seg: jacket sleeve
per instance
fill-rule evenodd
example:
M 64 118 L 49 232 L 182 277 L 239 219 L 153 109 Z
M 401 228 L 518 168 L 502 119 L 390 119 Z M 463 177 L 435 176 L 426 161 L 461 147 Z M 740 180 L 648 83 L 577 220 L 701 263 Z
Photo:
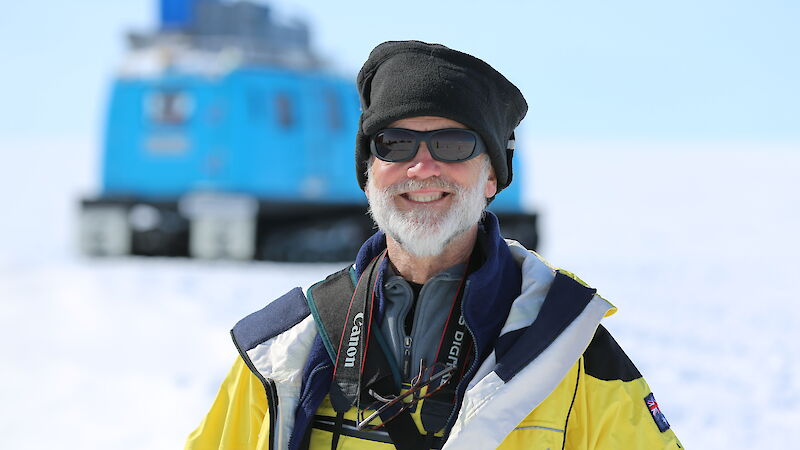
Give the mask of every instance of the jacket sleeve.
M 269 427 L 269 420 L 266 395 L 263 384 L 248 368 L 239 356 L 224 380 L 210 410 L 197 428 L 189 435 L 184 450 L 250 449 L 257 450 L 268 449 Z
M 648 385 L 637 369 L 610 334 L 601 325 L 583 356 L 583 367 L 574 394 L 573 406 L 567 421 L 565 445 L 566 449 L 678 449 L 683 448 L 657 404 Z

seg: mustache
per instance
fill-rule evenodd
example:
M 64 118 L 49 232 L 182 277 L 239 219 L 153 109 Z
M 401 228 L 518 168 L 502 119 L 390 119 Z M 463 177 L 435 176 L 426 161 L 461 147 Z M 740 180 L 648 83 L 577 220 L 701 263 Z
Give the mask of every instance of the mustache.
M 461 193 L 464 188 L 457 184 L 437 176 L 421 180 L 409 179 L 399 183 L 386 187 L 384 192 L 391 195 L 417 190 L 432 188 L 447 190 L 454 193 Z

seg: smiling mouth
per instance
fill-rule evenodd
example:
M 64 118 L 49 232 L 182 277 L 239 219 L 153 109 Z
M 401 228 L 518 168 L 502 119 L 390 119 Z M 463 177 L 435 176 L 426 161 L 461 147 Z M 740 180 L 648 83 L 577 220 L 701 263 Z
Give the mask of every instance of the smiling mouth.
M 437 201 L 451 194 L 447 192 L 433 192 L 429 193 L 404 193 L 400 195 L 406 199 L 414 202 L 423 203 L 427 203 Z

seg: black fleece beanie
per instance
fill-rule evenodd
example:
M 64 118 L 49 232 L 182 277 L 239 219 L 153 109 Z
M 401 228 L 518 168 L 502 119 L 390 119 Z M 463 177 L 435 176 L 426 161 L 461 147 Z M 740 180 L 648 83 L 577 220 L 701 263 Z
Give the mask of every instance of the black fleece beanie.
M 362 111 L 357 132 L 355 157 L 357 178 L 361 189 L 365 189 L 367 164 L 370 156 L 370 140 L 373 135 L 396 120 L 419 116 L 438 116 L 457 121 L 480 134 L 486 146 L 498 183 L 498 192 L 511 183 L 513 146 L 509 150 L 509 141 L 527 111 L 527 104 L 520 91 L 502 75 L 482 60 L 439 44 L 431 44 L 418 41 L 389 41 L 378 45 L 371 53 L 358 75 L 357 82 Z

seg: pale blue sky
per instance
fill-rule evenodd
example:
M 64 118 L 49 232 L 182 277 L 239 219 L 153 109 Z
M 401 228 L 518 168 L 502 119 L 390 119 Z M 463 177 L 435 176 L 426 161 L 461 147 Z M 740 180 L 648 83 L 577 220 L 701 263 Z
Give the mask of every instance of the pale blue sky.
M 353 76 L 374 45 L 390 39 L 417 39 L 442 43 L 485 59 L 520 87 L 531 107 L 524 124 L 528 138 L 557 139 L 602 139 L 800 141 L 800 25 L 800 3 L 794 0 L 728 1 L 677 0 L 669 2 L 611 1 L 531 1 L 493 0 L 489 2 L 443 1 L 368 2 L 358 1 L 280 0 L 272 3 L 286 15 L 304 15 L 311 24 L 318 49 Z M 57 1 L 31 0 L 6 5 L 0 19 L 0 138 L 99 136 L 108 83 L 124 53 L 123 32 L 156 26 L 157 4 L 156 0 L 130 0 L 115 2 L 96 0 Z

